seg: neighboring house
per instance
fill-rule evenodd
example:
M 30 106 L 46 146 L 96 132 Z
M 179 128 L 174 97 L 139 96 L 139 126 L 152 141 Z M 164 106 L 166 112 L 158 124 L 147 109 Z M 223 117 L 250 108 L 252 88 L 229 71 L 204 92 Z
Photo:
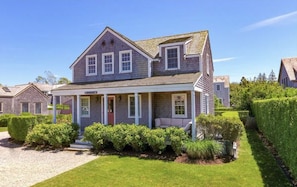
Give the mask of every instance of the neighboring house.
M 285 58 L 281 59 L 280 69 L 278 79 L 278 81 L 282 86 L 287 87 L 293 87 L 297 88 L 297 57 L 293 57 L 295 58 Z
M 214 93 L 220 100 L 222 105 L 224 105 L 226 107 L 230 107 L 230 87 L 229 76 L 225 75 L 227 76 L 214 76 L 213 84 L 214 86 Z
M 53 85 L 34 83 L 27 83 L 29 84 L 18 85 L 10 87 L 4 86 L 0 86 L 0 114 L 16 114 L 18 115 L 22 113 L 27 112 L 34 114 L 48 114 L 53 113 L 48 110 L 48 106 L 51 102 L 52 98 L 50 93 L 52 89 L 57 87 L 59 85 L 51 86 Z M 71 98 L 63 97 L 56 100 L 60 100 L 60 104 L 69 102 L 69 99 L 71 102 Z
M 70 67 L 73 75 L 72 83 L 53 90 L 52 92 L 54 96 L 73 96 L 73 121 L 80 125 L 80 130 L 83 131 L 86 126 L 90 125 L 94 122 L 100 122 L 104 124 L 131 123 L 147 125 L 149 128 L 153 128 L 155 118 L 169 118 L 188 119 L 195 124 L 195 117 L 201 113 L 214 113 L 213 88 L 213 64 L 208 31 L 202 31 L 137 41 L 133 41 L 110 28 L 106 27 L 102 32 L 73 63 Z M 195 138 L 196 129 L 196 125 L 192 125 L 192 134 Z

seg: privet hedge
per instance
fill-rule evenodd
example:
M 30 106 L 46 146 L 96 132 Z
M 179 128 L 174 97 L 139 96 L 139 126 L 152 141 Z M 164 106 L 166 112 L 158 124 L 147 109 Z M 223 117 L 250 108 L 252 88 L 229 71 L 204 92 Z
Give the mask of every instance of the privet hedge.
M 272 99 L 266 100 L 262 100 L 254 101 L 252 107 L 253 113 L 255 114 L 258 127 L 261 132 L 271 141 L 286 164 L 290 169 L 295 178 L 297 178 L 297 153 L 296 155 L 297 145 L 296 141 L 297 133 L 297 98 L 295 97 L 293 98 Z
M 35 116 L 25 115 L 23 116 L 14 116 L 10 118 L 8 125 L 8 132 L 13 139 L 19 141 L 25 141 L 27 134 L 37 123 L 36 117 Z

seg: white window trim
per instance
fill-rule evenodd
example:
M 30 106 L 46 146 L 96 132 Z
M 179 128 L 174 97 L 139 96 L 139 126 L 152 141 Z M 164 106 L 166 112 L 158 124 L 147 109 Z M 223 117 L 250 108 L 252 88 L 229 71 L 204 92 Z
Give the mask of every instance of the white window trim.
M 208 53 L 206 56 L 206 71 L 208 76 L 210 72 L 210 66 L 209 68 L 210 64 L 209 65 L 210 61 L 210 57 Z
M 114 74 L 114 52 L 110 52 L 108 53 L 103 53 L 102 56 L 102 73 L 103 75 Z M 112 71 L 110 72 L 106 72 L 105 69 L 105 56 L 109 56 L 110 54 L 112 56 L 112 60 L 111 65 L 112 63 Z
M 88 104 L 87 108 L 88 106 L 89 111 L 87 115 L 86 114 L 82 114 L 82 101 L 80 101 L 80 111 L 81 117 L 90 117 L 91 110 L 90 105 L 90 96 L 81 96 L 80 99 L 82 100 L 83 99 L 87 99 Z
M 175 70 L 180 69 L 180 46 L 175 46 L 173 47 L 166 47 L 165 50 L 165 70 Z M 168 64 L 167 51 L 170 49 L 177 49 L 177 66 L 179 67 L 175 68 L 168 68 Z
M 97 75 L 97 54 L 93 54 L 95 55 L 86 55 L 86 76 L 92 76 Z M 93 57 L 94 57 L 95 57 L 95 73 L 89 73 L 89 64 L 88 61 L 89 63 L 88 59 Z
M 135 97 L 133 96 L 135 95 L 128 95 L 128 118 L 135 118 L 135 115 L 133 116 L 130 115 L 130 99 Z M 139 118 L 143 117 L 142 116 L 142 108 L 141 110 L 142 106 L 142 102 L 141 95 L 138 95 L 139 99 L 138 101 L 139 103 Z
M 38 103 L 34 103 L 34 114 L 41 114 L 42 112 L 42 103 L 40 102 L 36 102 Z M 36 113 L 36 104 L 39 103 L 40 103 L 41 110 L 40 113 Z
M 123 50 L 125 51 L 120 51 L 119 54 L 119 73 L 128 73 L 132 72 L 132 50 Z M 130 55 L 130 70 L 127 70 L 123 71 L 122 68 L 122 54 L 124 53 L 129 53 Z
M 185 93 L 180 93 L 178 94 L 172 94 L 172 117 L 175 118 L 187 118 L 187 94 Z M 175 102 L 174 98 L 177 96 L 181 96 L 185 98 L 185 114 L 183 115 L 179 115 L 175 114 Z
M 23 105 L 24 103 L 28 103 L 28 111 L 27 111 L 29 114 L 30 110 L 30 103 L 28 102 L 22 102 L 21 105 L 21 113 L 23 113 Z
M 0 102 L 0 112 L 3 112 L 4 108 L 3 110 L 3 104 L 4 103 Z

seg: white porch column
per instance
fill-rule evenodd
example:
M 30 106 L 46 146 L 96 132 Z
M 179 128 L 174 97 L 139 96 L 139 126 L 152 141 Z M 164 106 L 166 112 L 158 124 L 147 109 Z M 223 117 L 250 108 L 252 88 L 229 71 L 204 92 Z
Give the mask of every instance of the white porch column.
M 106 94 L 104 94 L 104 108 L 103 106 L 104 114 L 104 125 L 108 125 L 108 95 Z
M 136 92 L 134 93 L 135 103 L 135 124 L 138 125 L 139 125 L 139 108 L 138 105 L 139 107 L 139 102 L 138 93 Z
M 195 119 L 196 111 L 195 94 L 195 91 L 193 91 L 195 90 L 191 91 L 191 108 L 192 124 L 192 140 L 195 140 L 196 138 L 196 123 Z
M 71 104 L 72 112 L 72 123 L 76 122 L 74 120 L 74 111 L 75 113 L 74 107 L 75 103 L 74 100 L 74 96 L 72 96 L 71 100 L 72 98 L 72 106 Z
M 151 130 L 152 128 L 152 94 L 150 91 L 148 94 L 148 125 Z
M 55 95 L 51 96 L 53 97 L 53 122 L 55 125 L 56 121 L 56 96 Z
M 77 95 L 77 116 L 76 114 L 77 118 L 77 123 L 79 126 L 79 134 L 81 131 L 81 112 L 80 107 L 81 109 L 80 105 L 81 107 L 81 102 L 80 95 Z

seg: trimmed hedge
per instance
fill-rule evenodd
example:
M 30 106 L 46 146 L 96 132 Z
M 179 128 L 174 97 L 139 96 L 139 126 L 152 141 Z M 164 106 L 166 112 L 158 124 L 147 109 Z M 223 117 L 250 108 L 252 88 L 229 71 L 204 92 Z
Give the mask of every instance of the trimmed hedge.
M 296 155 L 297 145 L 296 141 L 297 133 L 297 97 L 287 98 L 263 100 L 258 100 L 253 102 L 252 107 L 253 112 L 255 115 L 257 123 L 259 129 L 275 147 L 285 163 L 290 169 L 295 178 L 297 178 L 297 153 Z
M 26 138 L 26 143 L 29 144 L 33 146 L 39 145 L 46 146 L 52 146 L 55 148 L 57 148 L 65 146 L 69 146 L 69 144 L 75 141 L 75 139 L 78 135 L 78 125 L 76 124 L 38 124 L 29 132 Z
M 4 115 L 0 115 L 0 127 L 8 127 L 8 124 L 11 117 L 16 116 L 15 114 L 2 114 Z
M 14 116 L 10 118 L 8 125 L 8 132 L 13 139 L 19 141 L 25 141 L 26 137 L 28 133 L 37 123 L 36 116 L 25 115 L 23 116 Z

